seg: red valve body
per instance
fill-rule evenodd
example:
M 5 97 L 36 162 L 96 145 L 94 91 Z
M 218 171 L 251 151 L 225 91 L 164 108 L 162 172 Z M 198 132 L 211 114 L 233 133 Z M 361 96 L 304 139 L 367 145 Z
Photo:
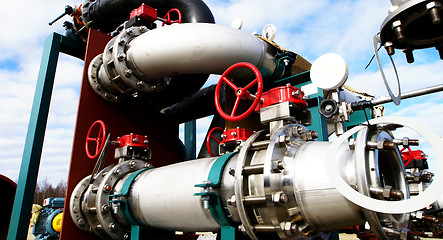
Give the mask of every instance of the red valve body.
M 424 155 L 423 151 L 419 150 L 416 150 L 412 151 L 407 151 L 401 152 L 403 159 L 403 161 L 407 162 L 413 160 L 427 160 L 427 159 Z
M 148 140 L 147 136 L 140 135 L 134 134 L 128 134 L 130 135 L 125 135 L 121 137 L 118 137 L 117 140 L 119 143 L 118 148 L 121 147 L 128 146 L 133 147 L 137 147 L 148 148 Z
M 236 127 L 238 128 L 229 129 L 223 132 L 223 139 L 221 143 L 225 143 L 235 141 L 240 141 L 238 140 L 245 141 L 254 133 L 254 132 L 247 129 Z
M 304 95 L 304 93 L 299 89 L 290 85 L 285 85 L 287 86 L 282 86 L 276 87 L 268 91 L 263 93 L 261 98 L 263 99 L 263 102 L 258 104 L 255 110 L 257 113 L 261 108 L 280 103 L 288 101 L 290 101 L 303 108 L 307 108 L 308 106 L 307 102 L 303 99 Z
M 156 21 L 158 16 L 157 14 L 157 10 L 145 4 L 142 4 L 141 6 L 131 12 L 130 17 L 131 18 L 138 16 L 139 17 L 145 19 L 149 21 L 154 22 Z

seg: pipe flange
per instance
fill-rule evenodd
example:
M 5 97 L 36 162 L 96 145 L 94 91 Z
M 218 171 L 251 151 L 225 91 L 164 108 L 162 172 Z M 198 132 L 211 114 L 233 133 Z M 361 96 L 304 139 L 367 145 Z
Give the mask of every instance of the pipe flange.
M 275 134 L 271 138 L 266 153 L 264 164 L 263 183 L 266 202 L 266 213 L 280 238 L 283 239 L 288 237 L 288 230 L 283 227 L 285 222 L 291 219 L 292 225 L 290 234 L 300 233 L 306 236 L 311 236 L 317 233 L 303 220 L 302 216 L 298 210 L 297 202 L 293 191 L 294 187 L 287 185 L 293 181 L 285 181 L 285 176 L 294 168 L 291 161 L 285 162 L 286 156 L 288 152 L 286 146 L 290 146 L 292 155 L 300 146 L 303 141 L 302 136 L 309 130 L 305 127 L 298 124 L 291 124 L 278 129 Z M 283 189 L 287 189 L 281 194 L 285 194 L 289 198 L 282 204 L 276 204 L 275 198 L 277 193 Z
M 395 48 L 400 49 L 419 49 L 437 46 L 441 45 L 443 42 L 443 31 L 441 27 L 441 23 L 436 23 L 432 21 L 432 16 L 428 4 L 434 2 L 436 11 L 443 12 L 442 1 L 440 0 L 436 0 L 432 1 L 428 0 L 410 0 L 403 3 L 388 15 L 381 25 L 380 36 L 382 43 L 392 42 Z M 425 29 L 427 34 L 422 34 Z
M 109 172 L 109 171 L 114 165 L 110 165 L 105 168 L 98 173 L 93 180 L 93 181 L 88 187 L 85 192 L 82 206 L 81 210 L 91 228 L 90 227 L 90 231 L 101 237 L 105 239 L 107 238 L 107 236 L 103 229 L 103 227 L 97 217 L 97 211 L 95 203 L 96 198 L 99 188 L 98 190 L 99 185 L 105 175 L 106 176 Z M 89 175 L 89 180 L 91 177 Z
M 266 132 L 262 130 L 255 133 L 246 140 L 241 149 L 238 155 L 235 173 L 234 187 L 236 203 L 236 207 L 242 224 L 240 229 L 245 232 L 253 240 L 258 240 L 254 228 L 250 219 L 254 217 L 254 213 L 250 213 L 252 210 L 246 208 L 245 204 L 243 203 L 242 199 L 249 194 L 249 190 L 243 188 L 248 185 L 248 177 L 244 177 L 242 173 L 244 166 L 250 165 L 251 159 L 247 157 L 253 142 L 264 139 L 266 136 Z M 248 194 L 244 195 L 246 190 Z
M 147 162 L 140 160 L 127 160 L 129 161 L 124 161 L 114 166 L 109 172 L 106 176 L 104 176 L 100 183 L 95 201 L 95 205 L 97 209 L 97 217 L 99 221 L 107 235 L 113 239 L 124 239 L 124 236 L 129 234 L 130 230 L 129 224 L 125 222 L 122 223 L 113 216 L 119 214 L 119 212 L 112 213 L 113 207 L 118 207 L 119 206 L 109 203 L 110 195 L 120 194 L 121 193 L 116 193 L 114 188 L 117 182 L 121 180 L 125 176 L 130 173 L 134 172 L 140 169 L 146 168 L 150 166 Z M 120 219 L 124 219 L 122 216 Z
M 129 42 L 134 38 L 148 31 L 148 29 L 144 26 L 139 27 L 132 27 L 125 30 L 120 33 L 116 38 L 112 49 L 113 63 L 118 74 L 115 78 L 119 78 L 136 92 L 147 93 L 154 93 L 162 90 L 163 84 L 152 85 L 148 83 L 140 76 L 136 76 L 136 69 L 131 68 L 127 63 L 128 59 L 126 53 L 127 47 Z
M 443 193 L 443 144 L 439 136 L 421 123 L 407 118 L 395 117 L 383 117 L 375 119 L 369 121 L 369 124 L 374 125 L 390 123 L 407 127 L 421 135 L 433 149 L 437 160 L 437 169 L 433 181 L 423 193 L 413 198 L 397 201 L 384 201 L 368 197 L 356 191 L 345 182 L 337 170 L 337 158 L 332 161 L 325 161 L 325 167 L 332 170 L 327 172 L 329 179 L 340 193 L 349 200 L 357 205 L 376 212 L 392 214 L 401 214 L 409 212 L 414 212 L 430 205 L 438 199 Z M 367 126 L 356 126 L 339 137 L 330 147 L 328 151 L 328 156 L 333 156 L 337 150 L 351 135 L 356 133 Z
M 80 181 L 74 189 L 71 196 L 70 201 L 70 214 L 73 221 L 76 226 L 81 230 L 85 232 L 89 232 L 90 228 L 90 226 L 87 221 L 81 210 L 82 209 L 81 204 L 82 204 L 85 192 L 89 185 L 89 181 L 91 177 L 90 175 Z
M 134 93 L 135 95 L 135 91 L 126 84 L 125 83 L 119 75 L 115 67 L 115 62 L 113 56 L 113 51 L 114 45 L 116 38 L 114 37 L 107 44 L 103 53 L 103 67 L 105 72 L 108 79 L 108 83 L 110 84 L 113 89 L 115 89 L 123 95 L 129 97 L 131 97 Z
M 84 25 L 88 28 L 94 28 L 92 19 L 90 17 L 90 10 L 95 4 L 95 0 L 86 0 L 82 5 L 82 18 L 81 16 Z
M 103 74 L 100 74 L 100 71 L 104 65 L 103 58 L 103 54 L 99 54 L 92 60 L 88 68 L 88 78 L 90 85 L 95 93 L 104 99 L 111 102 L 115 102 L 117 103 L 126 100 L 126 98 L 124 95 L 110 91 L 103 82 L 109 82 L 109 81 L 106 76 L 103 76 Z M 105 78 L 107 79 L 102 79 Z
M 409 198 L 409 191 L 405 176 L 403 163 L 398 149 L 392 150 L 371 149 L 367 148 L 367 141 L 376 142 L 385 140 L 392 141 L 393 137 L 385 131 L 370 132 L 368 128 L 364 128 L 358 132 L 355 145 L 355 152 L 354 156 L 355 161 L 357 185 L 357 190 L 361 193 L 367 196 L 371 196 L 370 188 L 377 187 L 382 188 L 389 186 L 401 191 L 405 194 L 404 198 Z M 377 239 L 383 239 L 387 240 L 392 238 L 387 235 L 383 228 L 394 228 L 399 231 L 407 229 L 410 213 L 398 214 L 381 214 L 362 207 L 364 215 L 371 227 L 371 231 L 376 235 Z M 388 168 L 379 167 L 382 165 L 389 165 L 389 172 L 383 173 L 383 170 Z M 385 154 L 395 155 L 392 157 L 383 158 Z M 387 161 L 395 158 L 395 161 L 387 162 Z M 380 181 L 383 175 L 383 182 Z

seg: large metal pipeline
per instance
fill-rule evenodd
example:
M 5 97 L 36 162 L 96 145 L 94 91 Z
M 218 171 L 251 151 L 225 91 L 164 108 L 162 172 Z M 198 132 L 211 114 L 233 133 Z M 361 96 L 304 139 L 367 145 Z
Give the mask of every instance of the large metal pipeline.
M 263 72 L 274 72 L 275 66 L 275 58 L 271 54 L 266 43 L 255 36 L 243 31 L 229 27 L 220 25 L 197 23 L 199 24 L 178 24 L 146 32 L 135 39 L 128 45 L 127 56 L 128 63 L 132 66 L 147 79 L 158 79 L 164 77 L 185 74 L 203 73 L 208 74 L 221 74 L 229 67 L 235 63 L 242 62 L 248 62 L 253 64 L 259 68 Z
M 180 24 L 149 30 L 145 27 L 132 27 L 123 31 L 109 42 L 103 54 L 97 56 L 91 63 L 89 67 L 89 80 L 95 92 L 108 101 L 119 102 L 131 96 L 154 98 L 159 95 L 165 98 L 177 98 L 177 94 L 173 95 L 165 94 L 169 89 L 173 88 L 178 84 L 184 88 L 178 89 L 178 95 L 187 95 L 191 94 L 204 84 L 204 80 L 198 77 L 192 78 L 188 76 L 207 76 L 207 74 L 220 74 L 233 64 L 240 62 L 249 62 L 258 67 L 265 78 L 277 71 L 277 61 L 275 57 L 277 49 L 259 38 L 241 30 L 219 25 L 202 23 L 193 23 L 191 24 Z M 244 78 L 248 73 L 239 71 L 237 75 Z M 189 89 L 188 85 L 197 87 L 197 89 Z
M 131 11 L 139 7 L 144 4 L 156 9 L 157 13 L 160 18 L 164 16 L 168 11 L 175 8 L 181 12 L 181 23 L 215 23 L 214 18 L 208 6 L 202 0 L 97 0 L 86 0 L 79 8 L 70 13 L 74 18 L 72 23 L 65 22 L 65 27 L 67 31 L 67 35 L 86 41 L 89 27 L 107 33 L 113 32 L 114 30 L 121 31 L 121 26 L 127 21 Z M 175 75 L 166 79 L 158 80 L 161 84 L 169 85 L 166 87 L 153 86 L 161 88 L 162 94 L 151 93 L 149 97 L 148 102 L 151 106 L 155 106 L 160 109 L 169 106 L 198 91 L 205 82 L 209 75 L 205 74 L 185 74 L 179 76 Z M 106 80 L 94 82 L 93 87 L 98 94 L 108 101 L 119 102 L 131 96 L 144 96 L 143 93 L 139 94 L 137 87 L 134 91 L 128 89 L 116 79 L 112 79 L 112 84 Z M 108 76 L 115 78 L 120 74 L 107 73 Z M 101 75 L 108 71 L 114 72 L 115 70 L 110 69 L 102 71 Z M 151 22 L 150 28 L 155 28 L 155 24 Z M 131 41 L 134 36 L 130 36 L 127 40 Z M 118 87 L 108 87 L 111 85 L 117 85 Z M 96 64 L 102 64 L 101 62 Z M 154 92 L 158 90 L 154 89 Z
M 311 141 L 313 132 L 298 124 L 283 126 L 271 136 L 265 131 L 256 132 L 243 144 L 238 152 L 228 153 L 217 158 L 199 159 L 154 169 L 145 161 L 132 159 L 107 167 L 98 174 L 93 183 L 89 184 L 90 176 L 78 184 L 72 195 L 70 205 L 72 217 L 77 226 L 85 231 L 91 231 L 102 238 L 125 239 L 130 237 L 129 225 L 137 225 L 151 229 L 159 229 L 173 231 L 218 231 L 222 228 L 238 229 L 252 239 L 290 239 L 324 237 L 331 231 L 368 222 L 378 239 L 402 239 L 406 236 L 410 213 L 419 209 L 436 200 L 441 194 L 441 178 L 431 185 L 431 193 L 409 200 L 409 191 L 401 156 L 391 131 L 401 122 L 389 122 L 377 119 L 371 122 L 371 127 L 360 126 L 346 133 L 334 142 L 323 142 Z M 441 151 L 434 148 L 442 143 L 435 142 L 433 147 L 440 159 Z M 354 134 L 358 137 L 348 142 L 347 138 Z M 353 198 L 356 193 L 360 199 Z
M 82 20 L 86 27 L 100 30 L 104 32 L 108 33 L 116 29 L 121 24 L 128 19 L 130 12 L 144 4 L 157 9 L 159 16 L 163 16 L 171 9 L 176 8 L 180 10 L 182 14 L 182 23 L 195 23 L 199 22 L 204 23 L 215 23 L 214 17 L 206 4 L 200 0 L 86 0 L 82 6 Z

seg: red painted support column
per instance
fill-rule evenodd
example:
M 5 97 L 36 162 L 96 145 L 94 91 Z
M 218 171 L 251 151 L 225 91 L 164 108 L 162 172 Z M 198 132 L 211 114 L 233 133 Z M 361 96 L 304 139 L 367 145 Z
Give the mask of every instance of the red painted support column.
M 68 179 L 67 190 L 63 220 L 63 226 L 60 240 L 97 239 L 97 237 L 90 235 L 79 230 L 72 221 L 69 209 L 69 200 L 72 192 L 78 182 L 86 176 L 92 173 L 95 161 L 91 160 L 86 156 L 85 147 L 85 140 L 88 130 L 92 123 L 99 119 L 105 122 L 111 135 L 111 139 L 115 140 L 119 136 L 131 133 L 143 135 L 147 135 L 149 140 L 149 146 L 152 151 L 152 158 L 150 162 L 156 167 L 171 164 L 176 162 L 178 158 L 178 148 L 177 144 L 178 132 L 178 125 L 171 119 L 165 119 L 159 114 L 142 101 L 133 99 L 125 103 L 118 104 L 107 102 L 94 93 L 89 84 L 87 74 L 87 70 L 90 62 L 94 57 L 103 52 L 104 48 L 111 37 L 107 35 L 94 30 L 90 30 L 89 35 L 85 59 L 85 65 L 83 74 L 77 118 L 74 136 L 71 160 Z M 112 164 L 118 162 L 113 158 L 114 150 L 111 146 L 107 158 L 106 165 Z

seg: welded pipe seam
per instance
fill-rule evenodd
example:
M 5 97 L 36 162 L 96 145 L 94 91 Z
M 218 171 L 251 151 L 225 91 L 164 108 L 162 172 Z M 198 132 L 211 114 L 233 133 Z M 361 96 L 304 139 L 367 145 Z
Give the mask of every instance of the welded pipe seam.
M 329 178 L 339 192 L 350 201 L 364 208 L 381 213 L 398 214 L 413 212 L 424 208 L 436 201 L 443 193 L 443 143 L 439 136 L 424 125 L 409 119 L 400 117 L 383 117 L 375 119 L 369 121 L 370 124 L 390 123 L 399 124 L 409 128 L 415 131 L 424 137 L 431 146 L 436 155 L 437 161 L 437 170 L 434 177 L 434 180 L 428 188 L 428 189 L 416 197 L 404 200 L 396 201 L 384 201 L 371 198 L 356 191 L 346 183 L 340 175 L 337 169 L 337 156 L 333 159 L 325 158 L 324 163 L 326 168 L 332 170 L 327 172 Z M 330 147 L 326 156 L 335 156 L 335 153 L 344 142 L 355 133 L 368 126 L 356 126 L 339 137 Z

